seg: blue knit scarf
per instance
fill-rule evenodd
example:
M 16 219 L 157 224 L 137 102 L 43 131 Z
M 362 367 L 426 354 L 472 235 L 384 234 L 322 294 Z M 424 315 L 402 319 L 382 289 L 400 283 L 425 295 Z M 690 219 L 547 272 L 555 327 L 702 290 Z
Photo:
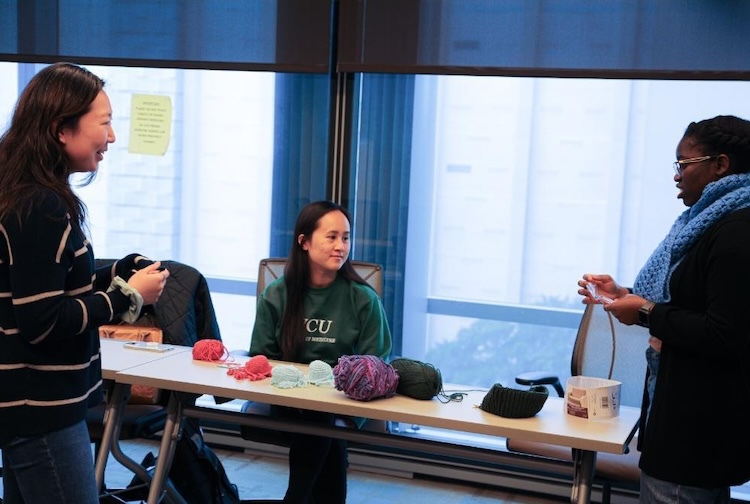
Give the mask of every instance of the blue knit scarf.
M 635 294 L 658 303 L 670 302 L 669 282 L 673 272 L 699 237 L 713 224 L 727 214 L 750 206 L 750 172 L 726 176 L 706 185 L 699 200 L 679 216 L 665 238 L 655 250 L 637 275 L 633 288 Z

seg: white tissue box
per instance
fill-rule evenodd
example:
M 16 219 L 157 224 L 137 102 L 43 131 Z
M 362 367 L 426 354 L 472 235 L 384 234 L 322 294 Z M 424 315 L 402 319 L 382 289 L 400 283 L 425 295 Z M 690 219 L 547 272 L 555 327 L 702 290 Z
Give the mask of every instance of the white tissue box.
M 603 419 L 617 417 L 619 414 L 620 402 L 621 382 L 607 379 L 579 376 L 569 378 L 566 384 L 565 403 L 566 412 L 570 415 L 590 419 Z

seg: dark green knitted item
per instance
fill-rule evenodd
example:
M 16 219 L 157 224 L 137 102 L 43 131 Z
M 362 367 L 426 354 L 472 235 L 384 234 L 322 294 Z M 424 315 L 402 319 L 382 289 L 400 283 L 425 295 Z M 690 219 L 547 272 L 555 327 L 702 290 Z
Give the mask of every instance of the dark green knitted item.
M 397 372 L 399 376 L 399 380 L 397 388 L 397 393 L 421 400 L 429 400 L 441 393 L 443 387 L 441 375 L 440 371 L 431 364 L 412 359 L 402 357 L 394 359 L 390 364 Z
M 547 399 L 549 393 L 547 388 L 541 385 L 535 386 L 527 390 L 521 390 L 508 388 L 496 383 L 485 396 L 480 406 L 483 411 L 507 418 L 526 418 L 535 416 L 542 408 Z

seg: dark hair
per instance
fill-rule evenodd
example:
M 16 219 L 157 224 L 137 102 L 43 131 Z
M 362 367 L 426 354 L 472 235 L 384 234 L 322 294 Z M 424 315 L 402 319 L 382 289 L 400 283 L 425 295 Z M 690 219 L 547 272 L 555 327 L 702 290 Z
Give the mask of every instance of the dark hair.
M 684 136 L 692 139 L 702 151 L 704 155 L 726 154 L 730 161 L 730 173 L 744 173 L 750 171 L 750 121 L 729 115 L 723 115 L 697 122 L 693 122 L 686 128 Z
M 84 68 L 68 63 L 56 63 L 44 68 L 32 78 L 19 97 L 9 128 L 0 138 L 0 219 L 12 213 L 20 219 L 28 212 L 40 192 L 51 191 L 58 195 L 65 204 L 73 222 L 81 226 L 85 222 L 86 207 L 70 187 L 69 177 L 71 173 L 69 160 L 59 139 L 59 134 L 63 128 L 77 128 L 80 118 L 91 109 L 91 105 L 105 85 L 103 80 Z
M 287 292 L 287 298 L 281 325 L 281 343 L 282 359 L 290 361 L 298 361 L 305 339 L 304 328 L 304 305 L 305 295 L 309 287 L 310 273 L 309 256 L 298 241 L 300 234 L 309 239 L 318 227 L 320 219 L 325 215 L 333 211 L 341 211 L 351 224 L 348 212 L 342 206 L 330 201 L 317 201 L 307 204 L 298 215 L 295 226 L 290 250 L 284 272 L 284 276 Z M 348 280 L 368 285 L 355 270 L 348 257 L 337 273 L 337 277 L 342 277 Z

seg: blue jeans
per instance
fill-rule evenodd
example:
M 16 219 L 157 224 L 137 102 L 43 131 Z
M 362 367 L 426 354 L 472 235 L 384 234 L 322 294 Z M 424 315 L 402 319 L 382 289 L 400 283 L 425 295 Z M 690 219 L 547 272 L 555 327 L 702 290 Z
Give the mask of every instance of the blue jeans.
M 95 471 L 90 438 L 85 420 L 70 427 L 36 437 L 14 439 L 2 447 L 3 486 L 4 490 L 3 504 L 28 504 L 45 503 L 68 504 L 97 504 L 99 501 L 95 478 Z
M 680 485 L 656 479 L 642 472 L 640 483 L 640 493 L 639 504 L 730 504 L 730 491 L 729 487 L 706 488 Z

